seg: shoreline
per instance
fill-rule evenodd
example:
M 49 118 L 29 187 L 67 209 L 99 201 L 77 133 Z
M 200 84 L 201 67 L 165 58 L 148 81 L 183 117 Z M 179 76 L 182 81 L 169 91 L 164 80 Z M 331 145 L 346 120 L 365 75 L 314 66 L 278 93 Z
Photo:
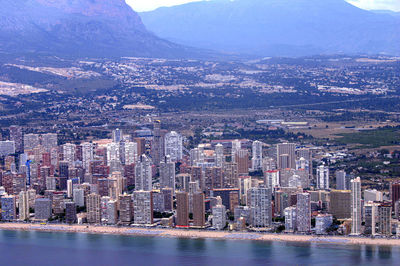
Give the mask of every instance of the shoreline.
M 104 234 L 111 235 L 135 236 L 150 237 L 177 238 L 228 240 L 269 241 L 306 243 L 327 244 L 350 245 L 367 245 L 390 246 L 400 246 L 400 239 L 389 239 L 381 238 L 377 239 L 356 237 L 351 237 L 303 235 L 279 234 L 268 234 L 253 232 L 238 232 L 216 231 L 207 231 L 188 229 L 154 228 L 128 227 L 95 226 L 91 225 L 77 225 L 55 224 L 48 224 L 44 225 L 40 224 L 18 223 L 0 223 L 0 230 L 4 231 L 8 230 L 13 231 L 30 231 L 53 232 L 76 233 Z

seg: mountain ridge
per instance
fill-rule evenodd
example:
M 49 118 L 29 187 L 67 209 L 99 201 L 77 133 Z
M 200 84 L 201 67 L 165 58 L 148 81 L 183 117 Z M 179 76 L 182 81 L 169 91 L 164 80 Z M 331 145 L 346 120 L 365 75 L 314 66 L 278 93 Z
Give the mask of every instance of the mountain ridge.
M 373 54 L 384 53 L 396 55 L 400 54 L 400 47 L 394 43 L 400 43 L 400 20 L 392 16 L 384 14 L 378 14 L 357 8 L 343 0 L 234 0 L 210 0 L 212 1 L 195 2 L 173 7 L 164 7 L 148 12 L 139 13 L 146 28 L 163 38 L 182 44 L 228 52 L 241 52 L 245 51 L 264 56 L 282 56 L 342 53 L 355 54 L 369 53 Z
M 147 30 L 143 24 L 139 15 L 122 0 L 20 0 L 16 1 L 6 0 L 1 0 L 0 19 L 0 52 L 8 54 L 47 54 L 78 57 L 113 57 L 128 56 L 151 57 L 170 57 L 190 55 L 191 51 L 187 48 L 162 39 Z

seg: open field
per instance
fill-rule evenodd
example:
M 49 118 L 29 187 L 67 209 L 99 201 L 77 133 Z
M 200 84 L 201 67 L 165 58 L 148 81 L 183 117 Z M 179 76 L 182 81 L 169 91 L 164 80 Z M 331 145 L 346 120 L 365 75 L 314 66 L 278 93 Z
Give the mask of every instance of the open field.
M 324 122 L 310 123 L 309 127 L 305 128 L 294 128 L 289 131 L 296 133 L 300 132 L 309 135 L 311 135 L 316 138 L 323 138 L 336 139 L 343 138 L 343 136 L 348 136 L 357 134 L 361 132 L 366 132 L 371 131 L 380 127 L 391 126 L 396 126 L 400 125 L 399 123 L 389 122 L 383 122 L 363 123 L 355 121 L 348 122 Z M 354 139 L 348 144 L 353 143 L 357 144 L 359 142 L 354 142 Z

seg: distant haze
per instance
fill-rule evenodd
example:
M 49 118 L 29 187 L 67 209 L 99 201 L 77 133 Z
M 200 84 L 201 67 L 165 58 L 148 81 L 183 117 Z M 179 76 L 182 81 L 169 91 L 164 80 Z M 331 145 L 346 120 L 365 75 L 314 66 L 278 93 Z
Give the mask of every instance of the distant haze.
M 203 1 L 201 0 L 125 0 L 135 11 L 148 11 L 153 10 L 159 7 L 166 6 L 180 5 L 181 4 L 198 1 Z M 364 9 L 375 10 L 390 10 L 400 12 L 400 0 L 346 0 L 350 3 L 356 6 Z

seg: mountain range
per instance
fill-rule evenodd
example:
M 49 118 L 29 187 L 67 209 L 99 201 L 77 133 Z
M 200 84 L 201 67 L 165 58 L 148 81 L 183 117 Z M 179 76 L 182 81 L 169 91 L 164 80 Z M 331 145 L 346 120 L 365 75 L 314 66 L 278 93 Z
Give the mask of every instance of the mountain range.
M 0 0 L 0 56 L 14 54 L 53 55 L 67 57 L 119 57 L 123 56 L 146 57 L 179 58 L 186 57 L 207 58 L 217 55 L 209 50 L 217 51 L 222 54 L 239 54 L 261 56 L 291 56 L 340 53 L 347 54 L 382 54 L 400 55 L 400 16 L 396 13 L 366 11 L 353 6 L 342 0 L 213 0 L 191 3 L 138 14 L 123 0 Z
M 178 6 L 160 8 L 153 11 L 140 13 L 146 27 L 160 37 L 180 44 L 226 52 L 243 53 L 265 56 L 292 56 L 322 54 L 381 54 L 400 55 L 400 16 L 381 12 L 372 12 L 360 9 L 342 0 L 211 0 L 191 3 Z
M 162 39 L 146 30 L 138 14 L 122 0 L 0 0 L 0 54 L 18 54 L 53 55 L 77 57 L 98 57 L 131 56 L 154 57 L 173 57 L 191 53 L 187 48 Z

